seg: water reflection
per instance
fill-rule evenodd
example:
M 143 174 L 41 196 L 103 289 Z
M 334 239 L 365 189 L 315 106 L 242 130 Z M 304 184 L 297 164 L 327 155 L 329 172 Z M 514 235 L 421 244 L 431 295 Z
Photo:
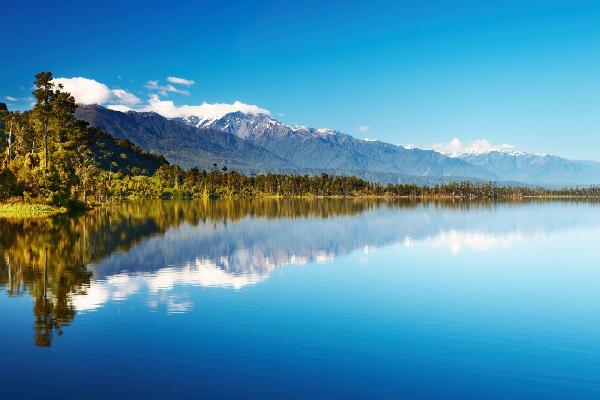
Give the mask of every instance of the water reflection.
M 189 300 L 179 297 L 172 289 L 180 285 L 229 288 L 237 290 L 263 282 L 276 269 L 282 266 L 329 262 L 335 257 L 361 249 L 367 253 L 374 248 L 394 244 L 413 246 L 417 244 L 448 249 L 449 257 L 464 250 L 485 251 L 496 248 L 508 248 L 514 243 L 535 235 L 547 235 L 559 230 L 600 225 L 599 213 L 589 213 L 591 203 L 540 202 L 510 203 L 424 202 L 340 199 L 321 200 L 193 201 L 132 202 L 95 210 L 84 215 L 60 217 L 48 220 L 2 220 L 0 224 L 0 285 L 9 296 L 30 295 L 33 299 L 35 342 L 38 346 L 50 346 L 55 335 L 60 335 L 77 313 L 96 310 L 108 302 L 124 300 L 142 290 L 148 293 L 149 307 L 164 306 L 169 313 L 185 312 L 194 306 Z

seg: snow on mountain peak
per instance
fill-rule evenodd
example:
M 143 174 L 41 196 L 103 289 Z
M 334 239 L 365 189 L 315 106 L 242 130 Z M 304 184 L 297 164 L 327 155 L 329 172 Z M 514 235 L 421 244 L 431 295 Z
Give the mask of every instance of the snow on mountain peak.
M 211 128 L 226 131 L 235 131 L 237 136 L 243 137 L 247 137 L 259 132 L 268 131 L 275 132 L 279 135 L 291 134 L 324 137 L 333 136 L 337 134 L 335 130 L 327 128 L 312 128 L 301 125 L 288 125 L 281 122 L 264 113 L 245 112 L 239 110 L 220 116 L 214 116 L 208 117 L 193 116 L 176 117 L 171 119 L 173 119 L 198 128 Z
M 335 134 L 335 131 L 331 129 L 327 128 L 317 128 L 316 130 L 315 128 L 315 133 L 322 136 L 333 135 Z
M 230 104 L 226 103 L 202 103 L 198 105 L 177 105 L 171 100 L 164 100 L 156 96 L 152 96 L 146 105 L 141 106 L 113 105 L 109 105 L 107 108 L 117 111 L 125 112 L 129 111 L 144 112 L 154 112 L 170 119 L 178 119 L 187 122 L 192 121 L 200 126 L 205 125 L 207 121 L 216 120 L 221 118 L 228 114 L 239 112 L 244 114 L 253 115 L 270 115 L 269 111 L 255 105 L 247 104 L 237 101 Z M 191 122 L 190 125 L 195 125 Z
M 447 143 L 436 143 L 432 145 L 432 149 L 438 152 L 451 157 L 459 157 L 469 155 L 476 155 L 487 154 L 493 152 L 497 152 L 516 155 L 522 152 L 517 151 L 515 146 L 510 144 L 503 144 L 495 145 L 486 140 L 482 139 L 475 140 L 469 143 L 463 143 L 456 137 Z

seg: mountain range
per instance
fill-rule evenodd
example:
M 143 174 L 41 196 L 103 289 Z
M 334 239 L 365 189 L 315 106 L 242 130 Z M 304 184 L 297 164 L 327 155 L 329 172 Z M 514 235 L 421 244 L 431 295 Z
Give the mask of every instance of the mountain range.
M 552 185 L 595 185 L 600 183 L 600 162 L 572 160 L 552 155 L 540 155 L 522 152 L 504 151 L 493 151 L 479 154 L 465 154 L 458 157 L 464 160 L 492 172 L 502 181 L 511 181 L 531 184 Z
M 358 139 L 350 135 L 330 129 L 319 129 L 285 124 L 265 114 L 233 112 L 219 118 L 205 119 L 193 116 L 181 118 L 167 118 L 152 112 L 118 111 L 95 105 L 79 105 L 77 117 L 122 139 L 128 139 L 146 151 L 161 154 L 168 160 L 185 168 L 195 166 L 201 169 L 213 169 L 215 164 L 251 174 L 271 172 L 313 174 L 324 173 L 356 176 L 385 183 L 390 182 L 429 184 L 461 180 L 492 181 L 499 183 L 520 183 L 536 185 L 590 185 L 600 183 L 600 163 L 565 159 L 560 157 L 508 151 L 495 151 L 477 154 L 447 155 L 431 150 L 404 147 L 378 141 Z

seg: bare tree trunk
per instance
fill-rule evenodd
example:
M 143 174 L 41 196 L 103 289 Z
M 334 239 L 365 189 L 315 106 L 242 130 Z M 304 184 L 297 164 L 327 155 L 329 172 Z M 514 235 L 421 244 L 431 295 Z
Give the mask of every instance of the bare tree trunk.
M 48 267 L 48 251 L 49 250 L 45 249 L 45 253 L 44 270 L 44 289 L 43 291 L 44 303 L 46 303 L 47 297 L 48 276 L 48 271 L 47 273 Z
M 48 168 L 49 160 L 48 137 L 48 121 L 46 118 L 44 125 L 44 135 L 45 155 L 45 169 L 47 169 Z
M 84 204 L 87 203 L 87 196 L 86 183 L 88 182 L 84 181 L 83 184 L 83 200 Z
M 48 317 L 47 313 L 48 303 L 48 295 L 47 291 L 48 285 L 48 249 L 46 249 L 45 252 L 44 278 L 43 304 L 44 324 L 45 329 L 48 325 Z
M 12 143 L 12 136 L 13 120 L 11 119 L 8 136 L 8 163 L 9 161 L 9 164 L 12 159 L 12 151 L 11 153 L 12 147 L 11 149 Z
M 9 284 L 8 286 L 10 291 L 13 292 L 13 286 L 12 271 L 12 266 L 10 254 L 8 254 L 7 258 L 8 274 Z

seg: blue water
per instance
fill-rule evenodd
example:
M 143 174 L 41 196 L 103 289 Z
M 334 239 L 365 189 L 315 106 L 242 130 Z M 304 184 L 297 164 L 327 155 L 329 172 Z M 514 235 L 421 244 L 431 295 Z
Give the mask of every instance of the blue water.
M 54 228 L 56 237 L 72 235 L 81 253 L 70 250 L 48 257 L 49 278 L 39 273 L 22 292 L 8 296 L 8 257 L 12 259 L 11 282 L 17 281 L 15 261 L 28 251 L 38 252 L 47 236 L 28 233 L 30 227 L 18 225 L 24 239 L 20 241 L 5 233 L 3 256 L 4 283 L 0 291 L 0 383 L 2 398 L 86 399 L 127 398 L 287 398 L 455 398 L 592 399 L 600 395 L 600 204 L 561 202 L 495 204 L 459 203 L 371 203 L 365 206 L 332 205 L 333 199 L 311 202 L 311 213 L 291 203 L 256 205 L 182 202 L 153 204 L 150 211 L 136 209 L 138 216 L 127 219 L 128 209 L 99 210 Z M 50 302 L 59 298 L 58 289 L 73 274 L 51 270 L 67 264 L 71 258 L 82 259 L 83 268 L 92 275 L 70 288 L 62 300 L 75 311 L 71 319 L 52 331 L 48 344 L 34 338 L 35 293 L 46 278 Z M 127 220 L 130 238 L 114 227 Z M 39 259 L 28 266 L 37 271 L 44 267 Z M 117 237 L 124 245 L 106 245 Z M 63 245 L 52 242 L 49 252 Z

